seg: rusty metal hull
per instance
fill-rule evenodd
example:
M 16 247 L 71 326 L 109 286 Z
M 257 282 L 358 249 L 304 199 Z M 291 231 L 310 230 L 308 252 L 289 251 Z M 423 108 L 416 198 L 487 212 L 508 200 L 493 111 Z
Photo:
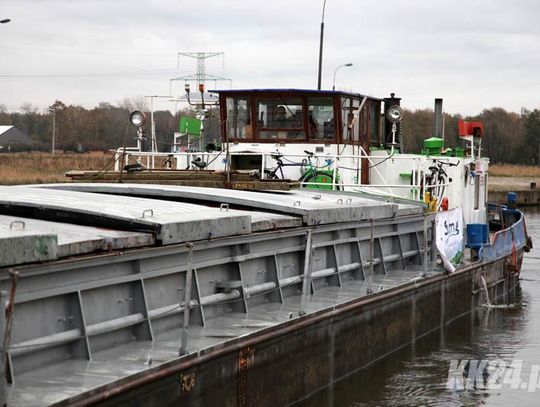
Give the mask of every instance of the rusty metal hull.
M 491 298 L 507 302 L 513 294 L 518 282 L 518 275 L 507 270 L 509 258 L 503 258 L 478 266 L 471 266 L 453 274 L 434 276 L 419 282 L 406 284 L 325 310 L 233 340 L 203 353 L 175 361 L 111 385 L 107 385 L 65 401 L 80 406 L 92 405 L 115 406 L 155 406 L 178 405 L 201 406 L 268 406 L 285 405 L 301 399 L 336 380 L 371 364 L 426 335 L 434 334 L 456 320 L 471 314 L 478 307 L 481 300 L 480 275 L 486 279 Z M 520 249 L 518 254 L 521 259 L 524 252 Z

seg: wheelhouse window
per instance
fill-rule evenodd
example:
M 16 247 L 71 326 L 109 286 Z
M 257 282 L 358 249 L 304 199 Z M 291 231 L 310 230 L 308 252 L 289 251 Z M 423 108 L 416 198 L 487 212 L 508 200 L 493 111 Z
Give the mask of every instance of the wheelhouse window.
M 260 139 L 291 139 L 301 140 L 306 138 L 304 130 L 304 114 L 302 100 L 301 98 L 285 98 L 278 97 L 274 98 L 266 98 L 257 100 L 257 128 Z
M 226 103 L 227 119 L 226 126 L 228 137 L 231 139 L 253 139 L 253 132 L 251 123 L 250 102 L 248 98 L 240 98 L 226 97 Z
M 352 99 L 341 97 L 341 111 L 342 119 L 341 117 L 342 129 L 342 136 L 345 143 L 352 141 L 352 133 L 348 125 L 352 122 L 353 117 L 352 110 Z
M 484 177 L 484 186 L 483 190 L 484 194 L 484 207 L 486 208 L 488 205 L 488 187 L 487 189 L 488 183 L 488 174 L 485 174 Z
M 342 120 L 342 127 L 343 141 L 346 143 L 350 143 L 354 141 L 355 144 L 358 143 L 358 139 L 359 133 L 358 134 L 359 123 L 358 110 L 360 105 L 360 101 L 356 98 L 346 97 L 341 98 Z
M 480 195 L 480 175 L 476 174 L 474 178 L 474 209 L 477 210 L 479 209 Z
M 332 97 L 310 97 L 308 100 L 308 126 L 310 139 L 335 139 L 334 110 Z
M 377 120 L 377 116 L 373 116 L 374 114 L 374 102 L 369 100 L 363 110 L 361 126 L 361 139 L 370 141 L 371 146 L 376 147 L 380 147 L 381 143 L 379 139 L 379 134 L 373 131 L 375 125 L 372 122 L 372 120 Z
M 379 102 L 371 101 L 369 105 L 370 108 L 369 121 L 371 125 L 371 139 L 379 139 L 380 128 L 379 126 L 380 122 L 379 118 L 380 114 L 381 107 Z

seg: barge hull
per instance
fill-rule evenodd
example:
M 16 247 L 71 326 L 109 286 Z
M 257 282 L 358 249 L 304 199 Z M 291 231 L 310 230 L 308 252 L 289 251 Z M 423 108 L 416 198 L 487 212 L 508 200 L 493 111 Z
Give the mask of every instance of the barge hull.
M 426 335 L 439 331 L 457 319 L 469 315 L 484 301 L 480 275 L 486 280 L 491 300 L 509 301 L 518 283 L 518 275 L 508 270 L 509 257 L 483 264 L 482 268 L 471 266 L 452 274 L 431 277 L 419 282 L 407 284 L 326 310 L 231 341 L 197 357 L 161 366 L 156 369 L 109 386 L 104 386 L 84 395 L 66 400 L 58 405 L 74 404 L 80 406 L 99 404 L 105 406 L 156 406 L 172 405 L 209 406 L 266 406 L 285 405 L 301 399 L 334 381 L 371 364 Z M 520 259 L 524 253 L 522 248 L 517 251 Z
M 216 191 L 215 200 L 203 199 L 204 191 L 167 188 L 99 186 L 99 191 L 69 191 L 40 188 L 3 187 L 0 208 L 6 224 L 34 225 L 36 218 L 53 217 L 48 224 L 55 235 L 55 259 L 14 265 L 0 269 L 0 304 L 8 305 L 5 321 L 0 321 L 4 350 L 5 389 L 9 406 L 76 405 L 201 405 L 258 406 L 290 404 L 444 326 L 474 309 L 491 286 L 490 300 L 506 296 L 515 288 L 523 251 L 529 246 L 523 217 L 516 211 L 516 223 L 492 236 L 494 240 L 472 256 L 480 259 L 450 274 L 436 264 L 434 214 L 424 214 L 422 206 L 374 201 L 343 193 L 301 191 L 274 197 L 244 192 L 231 200 L 225 191 Z M 83 249 L 95 239 L 81 231 L 106 225 L 117 229 L 102 232 L 105 245 L 90 253 Z M 71 235 L 72 224 L 81 232 L 74 241 L 79 249 L 76 254 L 59 250 Z M 200 220 L 217 220 L 227 236 L 218 233 Z M 131 235 L 138 236 L 125 247 L 122 242 Z M 21 231 L 11 228 L 8 237 Z M 260 209 L 256 199 L 266 202 Z M 233 219 L 238 227 L 229 227 Z

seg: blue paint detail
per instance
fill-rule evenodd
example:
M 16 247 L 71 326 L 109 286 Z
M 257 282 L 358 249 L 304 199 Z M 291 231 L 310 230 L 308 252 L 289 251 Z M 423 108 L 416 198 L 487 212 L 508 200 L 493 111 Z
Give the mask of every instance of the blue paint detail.
M 474 249 L 479 249 L 483 246 L 484 242 L 484 236 L 483 224 L 467 224 L 467 247 Z
M 527 238 L 523 214 L 519 210 L 505 210 L 512 213 L 517 220 L 508 228 L 496 232 L 493 238 L 493 242 L 480 248 L 478 253 L 481 260 L 489 260 L 511 255 L 513 251 L 523 247 L 527 242 Z
M 507 200 L 508 204 L 516 204 L 517 202 L 517 193 L 513 192 L 508 192 L 507 195 Z

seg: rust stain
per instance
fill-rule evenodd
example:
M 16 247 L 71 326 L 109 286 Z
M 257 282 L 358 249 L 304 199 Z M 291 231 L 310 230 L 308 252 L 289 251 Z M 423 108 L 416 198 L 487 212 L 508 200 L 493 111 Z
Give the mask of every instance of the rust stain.
M 251 347 L 247 347 L 239 350 L 238 367 L 237 407 L 243 407 L 247 405 L 247 378 L 248 370 L 254 366 L 255 360 L 255 349 Z
M 186 374 L 183 374 L 180 376 L 181 390 L 182 393 L 190 392 L 193 388 L 195 386 L 196 380 L 195 373 L 190 373 Z

